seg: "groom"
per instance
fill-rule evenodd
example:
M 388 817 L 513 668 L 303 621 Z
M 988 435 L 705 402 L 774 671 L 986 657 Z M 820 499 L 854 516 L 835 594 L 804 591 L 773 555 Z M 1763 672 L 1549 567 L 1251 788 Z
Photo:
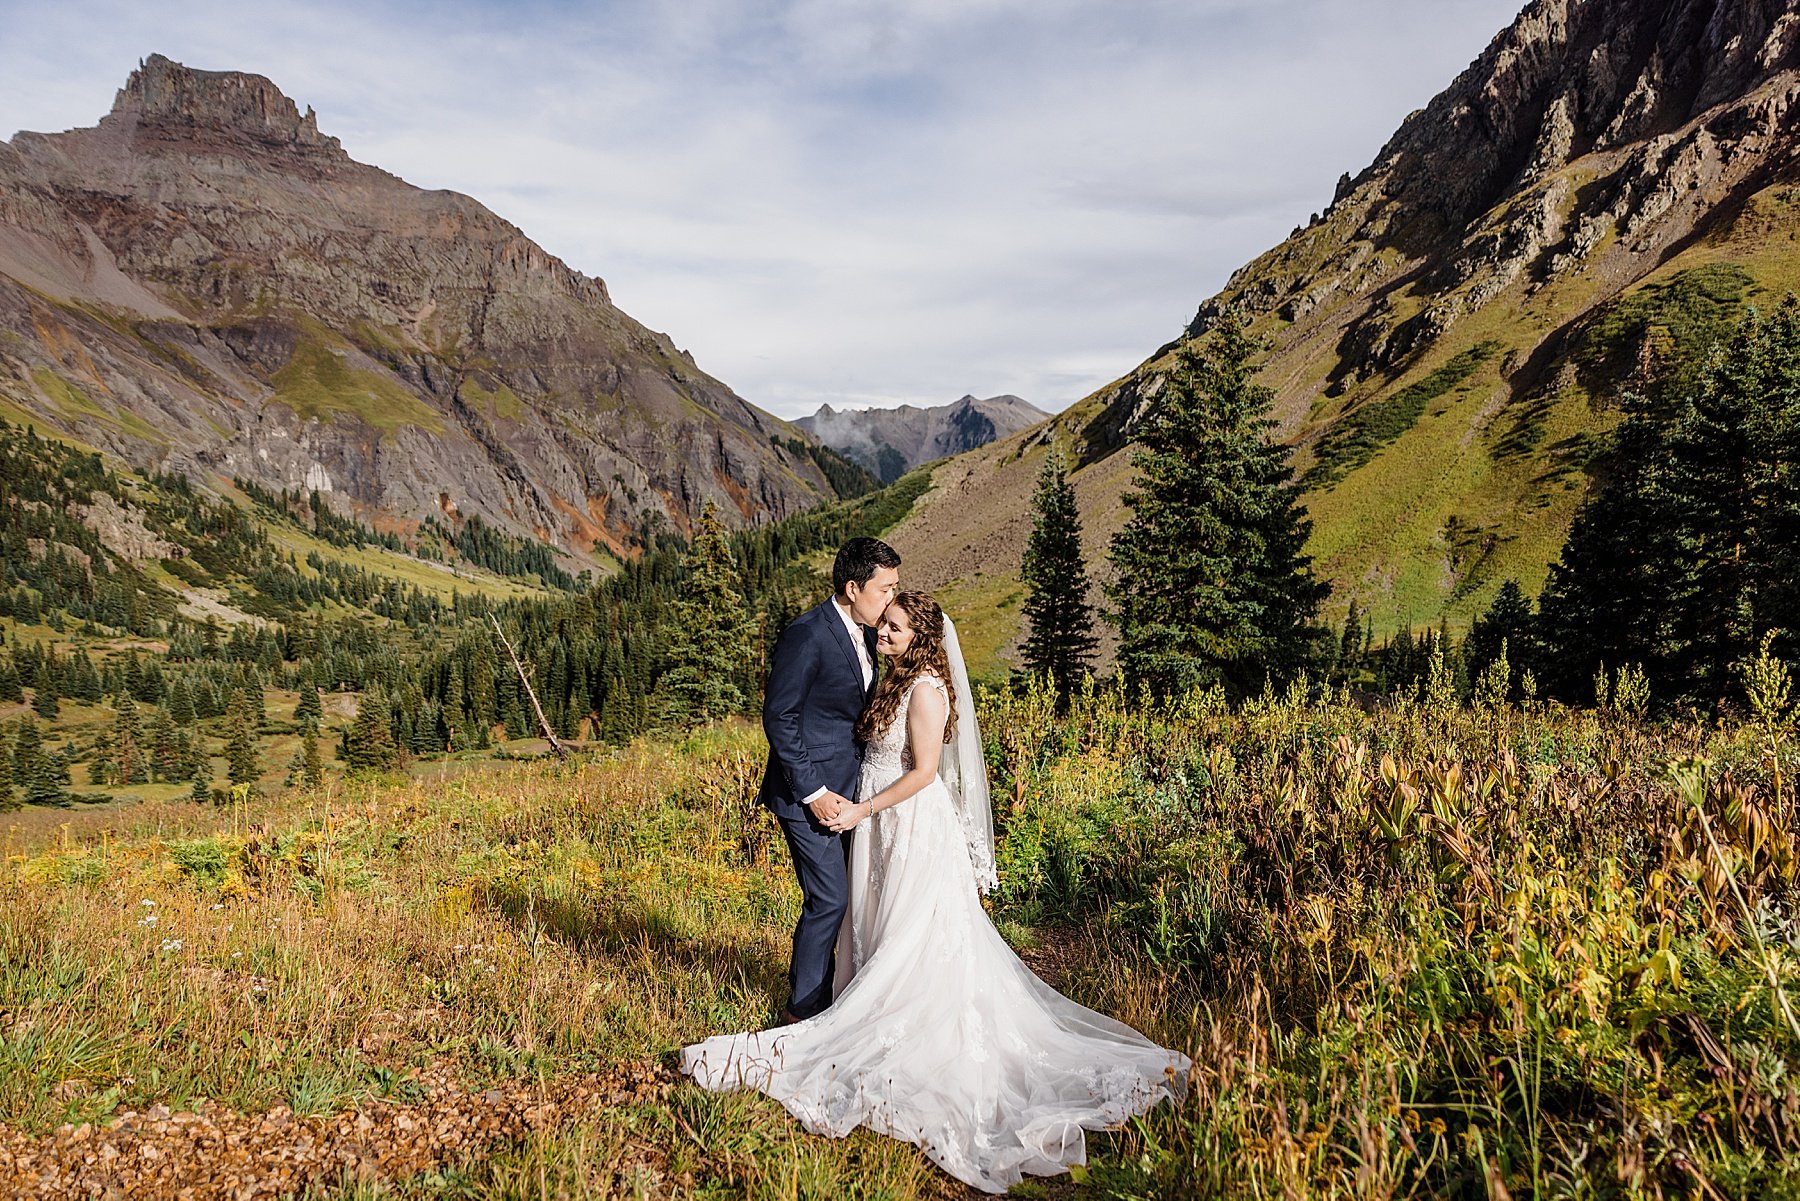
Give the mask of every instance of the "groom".
M 781 1024 L 811 1018 L 831 1005 L 835 942 L 849 903 L 849 833 L 834 833 L 825 827 L 853 797 L 860 772 L 861 753 L 853 729 L 872 692 L 875 674 L 875 624 L 898 589 L 900 556 L 881 540 L 858 536 L 843 544 L 833 564 L 834 596 L 794 620 L 781 634 L 771 655 L 762 718 L 771 753 L 759 799 L 773 811 L 786 838 L 804 898 L 794 935 L 789 1000 L 781 1015 Z

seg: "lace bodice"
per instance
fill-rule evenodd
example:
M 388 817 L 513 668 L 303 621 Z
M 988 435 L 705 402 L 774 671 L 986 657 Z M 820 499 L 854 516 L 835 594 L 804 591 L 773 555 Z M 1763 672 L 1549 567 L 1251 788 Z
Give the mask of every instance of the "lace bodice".
M 908 715 L 912 696 L 920 685 L 929 684 L 947 697 L 947 687 L 934 675 L 924 675 L 917 678 L 911 683 L 896 709 L 893 721 L 865 747 L 863 763 L 865 773 L 874 775 L 883 780 L 882 786 L 912 768 L 914 764 L 908 733 Z

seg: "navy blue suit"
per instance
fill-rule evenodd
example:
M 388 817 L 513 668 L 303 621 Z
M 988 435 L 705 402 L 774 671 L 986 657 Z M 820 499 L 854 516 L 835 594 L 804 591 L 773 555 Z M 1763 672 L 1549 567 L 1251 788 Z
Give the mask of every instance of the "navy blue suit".
M 853 729 L 869 698 L 855 646 L 831 598 L 795 619 L 782 633 L 771 657 L 761 719 L 771 752 L 759 799 L 775 813 L 787 841 L 803 895 L 802 911 L 795 929 L 788 1010 L 800 1019 L 813 1016 L 830 1006 L 836 938 L 849 904 L 848 862 L 851 836 L 829 831 L 801 801 L 822 787 L 853 800 L 861 768 L 861 751 Z M 871 664 L 874 660 L 874 631 L 861 628 Z

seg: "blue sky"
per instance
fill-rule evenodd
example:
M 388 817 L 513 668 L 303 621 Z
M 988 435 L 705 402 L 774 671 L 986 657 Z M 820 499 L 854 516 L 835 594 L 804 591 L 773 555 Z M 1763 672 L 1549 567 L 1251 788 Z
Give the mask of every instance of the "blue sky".
M 422 186 L 468 192 L 578 269 L 604 278 L 621 308 L 672 338 L 750 401 L 789 418 L 831 405 L 943 404 L 963 394 L 1014 393 L 1056 410 L 1128 370 L 1179 329 L 1232 272 L 1328 203 L 1338 174 L 1363 168 L 1408 111 L 1425 105 L 1512 19 L 1519 0 L 709 0 L 512 4 L 197 0 L 171 5 L 73 0 L 0 0 L 0 135 L 94 124 L 139 58 L 156 51 L 197 68 L 266 74 L 354 155 Z

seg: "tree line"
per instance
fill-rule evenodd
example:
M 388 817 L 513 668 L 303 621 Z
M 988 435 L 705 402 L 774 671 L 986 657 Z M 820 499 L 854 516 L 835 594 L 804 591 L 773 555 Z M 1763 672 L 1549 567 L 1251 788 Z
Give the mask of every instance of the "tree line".
M 1228 315 L 1208 337 L 1178 347 L 1155 406 L 1139 431 L 1129 520 L 1111 543 L 1110 620 L 1118 631 L 1118 669 L 1130 685 L 1160 694 L 1213 684 L 1239 695 L 1306 672 L 1315 682 L 1352 682 L 1385 693 L 1433 688 L 1456 700 L 1540 699 L 1632 709 L 1766 705 L 1800 648 L 1800 308 L 1791 297 L 1768 317 L 1750 308 L 1726 338 L 1705 345 L 1668 339 L 1642 363 L 1590 495 L 1537 603 L 1510 579 L 1460 643 L 1444 629 L 1400 632 L 1376 646 L 1371 619 L 1352 601 L 1338 630 L 1316 620 L 1328 589 L 1315 578 L 1303 549 L 1309 526 L 1285 448 L 1271 440 L 1271 392 L 1253 382 L 1257 348 L 1241 315 Z M 1066 692 L 1093 663 L 1098 615 L 1089 601 L 1079 513 L 1060 449 L 1051 449 L 1033 497 L 1034 529 L 1024 557 L 1024 668 Z

